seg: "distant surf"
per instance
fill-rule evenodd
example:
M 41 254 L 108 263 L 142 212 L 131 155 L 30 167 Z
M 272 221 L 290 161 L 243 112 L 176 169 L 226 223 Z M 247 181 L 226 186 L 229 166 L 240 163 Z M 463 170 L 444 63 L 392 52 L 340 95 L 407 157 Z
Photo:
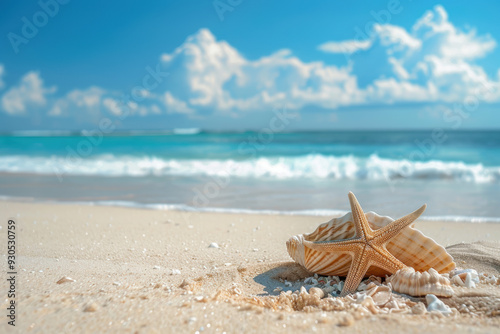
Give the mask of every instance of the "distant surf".
M 486 167 L 481 164 L 468 164 L 458 161 L 446 161 L 434 160 L 423 162 L 404 160 L 384 159 L 375 154 L 365 158 L 350 156 L 328 156 L 316 154 L 293 157 L 263 157 L 245 160 L 195 159 L 168 159 L 151 156 L 117 156 L 107 154 L 86 159 L 82 159 L 77 162 L 56 156 L 46 157 L 20 156 L 0 156 L 0 172 L 49 174 L 62 173 L 66 175 L 119 176 L 128 176 L 132 177 L 173 175 L 194 176 L 198 175 L 224 177 L 288 179 L 304 178 L 321 179 L 374 180 L 385 180 L 404 179 L 427 180 L 437 179 L 462 182 L 481 183 L 498 182 L 500 178 L 500 166 Z
M 259 131 L 217 132 L 194 128 L 179 128 L 160 131 L 131 131 L 104 136 L 98 133 L 86 131 L 71 132 L 63 131 L 50 132 L 34 131 L 12 133 L 0 137 L 0 195 L 9 198 L 31 198 L 36 201 L 88 202 L 127 206 L 175 208 L 187 212 L 194 210 L 252 212 L 334 215 L 349 208 L 346 193 L 354 191 L 365 209 L 399 217 L 415 209 L 415 205 L 427 203 L 426 219 L 479 222 L 500 219 L 498 211 L 500 192 L 500 131 L 446 131 L 439 142 L 434 141 L 431 131 L 340 131 L 271 133 Z

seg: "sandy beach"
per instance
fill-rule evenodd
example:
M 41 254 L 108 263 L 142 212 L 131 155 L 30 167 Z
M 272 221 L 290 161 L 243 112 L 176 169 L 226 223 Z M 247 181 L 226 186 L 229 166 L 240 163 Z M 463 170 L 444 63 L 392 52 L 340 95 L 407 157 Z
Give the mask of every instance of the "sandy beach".
M 285 312 L 255 305 L 248 300 L 279 294 L 276 288 L 289 289 L 283 283 L 285 279 L 293 283 L 294 288 L 301 285 L 302 280 L 311 275 L 292 262 L 286 250 L 285 241 L 292 235 L 309 232 L 331 217 L 241 214 L 199 213 L 66 204 L 22 203 L 0 201 L 2 247 L 5 247 L 7 220 L 12 219 L 16 222 L 18 258 L 16 331 L 39 333 L 69 332 L 74 333 L 109 332 L 142 333 L 286 333 L 304 331 L 324 333 L 333 331 L 386 333 L 400 331 L 413 333 L 430 332 L 453 332 L 494 333 L 500 324 L 500 285 L 481 281 L 475 289 L 457 288 L 453 298 L 439 298 L 452 307 L 459 308 L 464 303 L 475 312 L 458 311 L 452 315 L 439 317 L 433 314 L 373 314 L 361 316 L 349 315 L 352 311 L 326 312 L 321 310 Z M 458 268 L 474 268 L 480 273 L 498 275 L 500 268 L 500 224 L 486 223 L 435 222 L 417 221 L 416 227 L 441 244 L 453 255 Z M 3 251 L 2 273 L 6 276 L 6 255 Z M 14 329 L 3 320 L 2 331 Z M 75 280 L 57 284 L 63 276 Z M 1 290 L 7 290 L 6 280 L 2 279 Z M 4 299 L 1 308 L 5 311 L 8 305 Z M 417 302 L 426 298 L 412 298 Z M 208 247 L 215 242 L 218 247 Z

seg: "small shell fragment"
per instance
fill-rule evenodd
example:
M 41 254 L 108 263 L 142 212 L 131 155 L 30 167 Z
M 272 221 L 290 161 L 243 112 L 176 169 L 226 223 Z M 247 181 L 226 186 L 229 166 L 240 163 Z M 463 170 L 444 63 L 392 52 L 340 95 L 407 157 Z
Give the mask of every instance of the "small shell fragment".
M 86 312 L 94 312 L 98 310 L 98 305 L 95 303 L 90 303 L 86 305 L 83 311 Z
M 368 287 L 372 286 L 367 291 L 366 289 L 366 294 L 372 298 L 376 306 L 382 306 L 389 302 L 392 296 L 392 291 L 390 282 L 388 286 L 386 285 L 377 285 L 373 283 L 371 283 Z
M 313 295 L 317 295 L 320 299 L 324 297 L 325 294 L 324 293 L 322 289 L 315 287 L 311 287 L 309 290 L 309 294 Z
M 428 305 L 427 307 L 427 311 L 431 312 L 433 311 L 437 311 L 445 315 L 449 315 L 453 313 L 452 310 L 434 295 L 429 293 L 426 297 L 426 301 Z
M 450 277 L 460 276 L 459 277 L 463 280 L 461 281 L 465 281 L 467 274 L 470 274 L 471 278 L 474 283 L 479 283 L 479 276 L 476 270 L 472 269 L 455 269 L 450 272 Z
M 465 285 L 463 281 L 460 277 L 461 276 L 455 275 L 457 276 L 453 276 L 450 281 L 454 284 L 460 286 L 465 286 Z
M 476 287 L 475 283 L 472 278 L 472 276 L 470 272 L 469 271 L 466 275 L 465 282 L 465 286 L 468 288 L 474 288 Z
M 75 282 L 75 280 L 69 277 L 65 276 L 66 277 L 63 277 L 56 282 L 57 284 L 61 284 L 69 282 Z

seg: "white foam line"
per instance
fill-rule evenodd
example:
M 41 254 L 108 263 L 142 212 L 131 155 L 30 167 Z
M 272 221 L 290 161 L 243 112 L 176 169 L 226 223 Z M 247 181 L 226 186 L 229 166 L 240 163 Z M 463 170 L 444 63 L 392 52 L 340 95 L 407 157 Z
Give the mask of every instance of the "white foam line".
M 485 166 L 481 164 L 468 164 L 457 161 L 453 162 L 436 160 L 422 162 L 381 158 L 374 154 L 368 157 L 340 156 L 327 156 L 319 154 L 291 157 L 264 157 L 244 160 L 222 159 L 168 159 L 152 156 L 115 156 L 110 153 L 90 158 L 82 159 L 77 164 L 59 156 L 46 157 L 17 155 L 13 156 L 0 156 L 0 172 L 13 173 L 33 173 L 45 175 L 56 173 L 66 175 L 85 175 L 119 177 L 136 177 L 169 175 L 188 176 L 202 175 L 210 177 L 263 178 L 284 180 L 310 178 L 314 179 L 351 180 L 396 180 L 403 179 L 426 180 L 441 180 L 480 183 L 494 183 L 500 181 L 500 166 Z

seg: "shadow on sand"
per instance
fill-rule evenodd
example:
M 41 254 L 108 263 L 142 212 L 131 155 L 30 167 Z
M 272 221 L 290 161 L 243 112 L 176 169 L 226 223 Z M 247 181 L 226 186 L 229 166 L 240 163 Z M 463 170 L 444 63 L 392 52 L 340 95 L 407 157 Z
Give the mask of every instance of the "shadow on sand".
M 302 286 L 302 281 L 306 278 L 312 276 L 313 274 L 294 262 L 284 262 L 258 275 L 253 278 L 255 282 L 263 286 L 264 293 L 258 294 L 262 296 L 269 295 L 279 295 L 278 291 L 273 291 L 278 287 L 283 289 L 284 291 L 289 290 L 295 290 Z M 285 286 L 285 280 L 293 284 L 291 286 Z

